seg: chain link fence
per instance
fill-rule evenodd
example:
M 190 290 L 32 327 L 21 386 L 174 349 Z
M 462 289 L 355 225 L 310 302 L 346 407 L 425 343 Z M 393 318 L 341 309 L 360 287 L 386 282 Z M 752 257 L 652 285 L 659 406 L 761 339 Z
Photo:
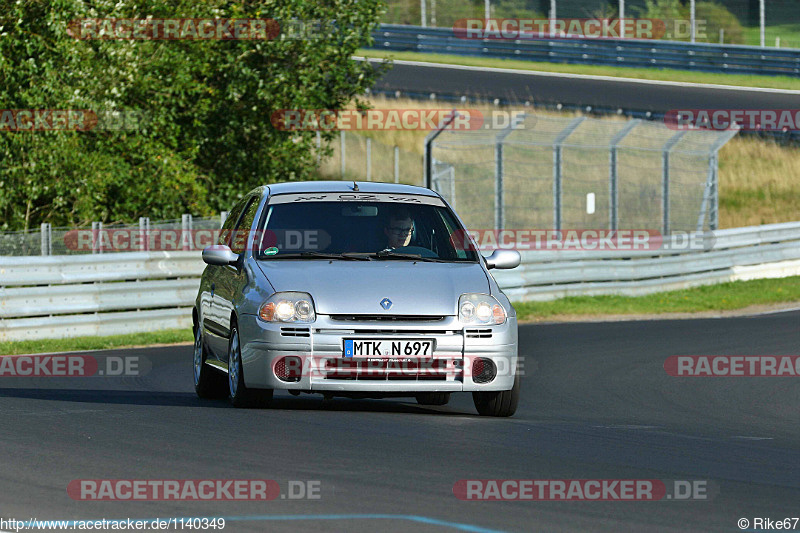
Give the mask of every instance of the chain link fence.
M 385 144 L 375 139 L 349 131 L 341 130 L 337 140 L 330 145 L 333 151 L 332 156 L 319 162 L 319 171 L 321 176 L 327 179 L 335 179 L 397 183 L 421 186 L 424 182 L 424 168 L 422 155 Z
M 499 229 L 524 228 L 559 229 L 648 229 L 667 235 L 675 231 L 692 232 L 718 229 L 718 151 L 738 131 L 675 131 L 662 124 L 637 120 L 624 121 L 544 116 L 524 114 L 503 130 L 465 130 L 443 129 L 430 135 L 426 142 L 429 164 L 427 184 L 455 205 L 468 228 Z

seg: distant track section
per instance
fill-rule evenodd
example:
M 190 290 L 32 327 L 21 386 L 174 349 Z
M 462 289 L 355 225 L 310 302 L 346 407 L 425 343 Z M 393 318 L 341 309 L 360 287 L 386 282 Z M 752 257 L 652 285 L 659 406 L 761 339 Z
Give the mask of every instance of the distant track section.
M 459 99 L 463 97 L 497 100 L 504 104 L 521 104 L 527 101 L 536 106 L 576 108 L 592 107 L 590 111 L 602 113 L 609 112 L 636 116 L 650 114 L 647 118 L 656 118 L 673 109 L 797 109 L 800 104 L 800 91 L 683 83 L 517 70 L 509 69 L 474 67 L 411 61 L 394 60 L 394 66 L 377 81 L 374 88 L 376 92 L 391 93 L 398 91 L 404 96 L 429 98 L 432 93 L 442 99 Z

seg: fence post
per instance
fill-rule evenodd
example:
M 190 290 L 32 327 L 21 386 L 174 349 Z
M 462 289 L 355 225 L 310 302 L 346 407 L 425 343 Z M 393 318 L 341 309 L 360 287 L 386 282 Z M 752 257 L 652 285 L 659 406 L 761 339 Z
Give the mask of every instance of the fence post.
M 371 150 L 372 144 L 370 138 L 366 138 L 366 180 L 371 182 Z
M 320 131 L 316 131 L 316 136 L 317 165 L 318 167 L 321 163 L 321 135 Z
M 394 183 L 399 183 L 399 148 L 398 146 L 394 146 Z
M 628 122 L 612 139 L 610 146 L 609 169 L 609 203 L 610 207 L 609 212 L 609 226 L 612 231 L 617 231 L 619 222 L 619 205 L 617 159 L 617 152 L 618 146 L 627 135 L 637 126 L 641 123 L 641 119 L 635 119 Z
M 103 252 L 103 222 L 99 220 L 98 225 L 98 253 L 102 254 Z
M 140 217 L 139 220 L 140 249 L 140 251 L 147 251 L 149 248 L 149 228 L 150 222 L 148 217 Z
M 340 130 L 340 144 L 341 166 L 340 172 L 341 176 L 341 180 L 345 178 L 346 170 L 346 149 L 345 134 L 345 130 Z
M 561 171 L 562 163 L 562 144 L 573 131 L 587 118 L 582 116 L 573 119 L 556 137 L 553 144 L 553 190 L 554 230 L 560 231 L 562 223 L 562 175 Z
M 663 217 L 662 224 L 662 237 L 667 237 L 671 232 L 670 223 L 670 165 L 669 158 L 671 150 L 686 133 L 686 130 L 675 133 L 670 138 L 663 147 L 662 156 L 662 213 Z
M 495 203 L 494 207 L 495 215 L 494 220 L 495 230 L 499 230 L 504 229 L 505 225 L 504 177 L 504 168 L 503 143 L 508 135 L 516 128 L 520 121 L 524 120 L 526 114 L 516 115 L 509 124 L 499 132 L 495 138 Z M 454 168 L 453 170 L 452 179 L 455 179 Z
M 94 221 L 92 223 L 92 254 L 97 254 L 99 249 L 99 241 L 100 237 L 99 232 L 98 222 Z
M 181 244 L 182 250 L 187 251 L 193 249 L 192 242 L 192 218 L 191 214 L 182 214 L 181 221 Z
M 458 112 L 454 108 L 439 124 L 437 128 L 429 133 L 426 137 L 424 143 L 424 160 L 423 164 L 424 172 L 424 186 L 428 188 L 432 188 L 432 169 L 433 165 L 432 148 L 432 144 L 445 128 L 458 116 Z
M 40 236 L 41 244 L 40 242 L 41 255 L 44 256 L 51 255 L 50 234 L 48 230 L 50 223 L 41 223 L 40 228 Z

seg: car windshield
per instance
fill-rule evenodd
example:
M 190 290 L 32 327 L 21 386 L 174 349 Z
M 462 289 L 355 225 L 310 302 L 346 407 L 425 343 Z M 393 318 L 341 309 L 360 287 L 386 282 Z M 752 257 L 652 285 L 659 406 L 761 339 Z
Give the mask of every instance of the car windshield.
M 479 258 L 466 237 L 466 233 L 451 211 L 436 199 L 427 200 L 424 204 L 372 201 L 337 201 L 271 201 L 264 216 L 259 237 L 258 255 L 260 259 L 313 259 L 426 261 L 437 262 L 476 262 Z

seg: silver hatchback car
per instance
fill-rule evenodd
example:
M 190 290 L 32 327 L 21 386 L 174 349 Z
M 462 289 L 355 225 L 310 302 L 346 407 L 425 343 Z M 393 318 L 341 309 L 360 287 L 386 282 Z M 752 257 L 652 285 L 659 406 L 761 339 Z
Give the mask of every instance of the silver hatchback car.
M 206 267 L 193 311 L 195 389 L 200 398 L 229 397 L 234 407 L 269 403 L 275 390 L 360 398 L 413 397 L 422 405 L 445 405 L 453 392 L 471 392 L 478 412 L 486 416 L 513 416 L 519 396 L 517 313 L 488 270 L 517 267 L 521 259 L 517 251 L 499 250 L 485 258 L 479 254 L 459 218 L 441 196 L 427 188 L 381 183 L 327 182 L 296 182 L 264 186 L 250 192 L 231 209 L 216 244 L 202 251 Z

